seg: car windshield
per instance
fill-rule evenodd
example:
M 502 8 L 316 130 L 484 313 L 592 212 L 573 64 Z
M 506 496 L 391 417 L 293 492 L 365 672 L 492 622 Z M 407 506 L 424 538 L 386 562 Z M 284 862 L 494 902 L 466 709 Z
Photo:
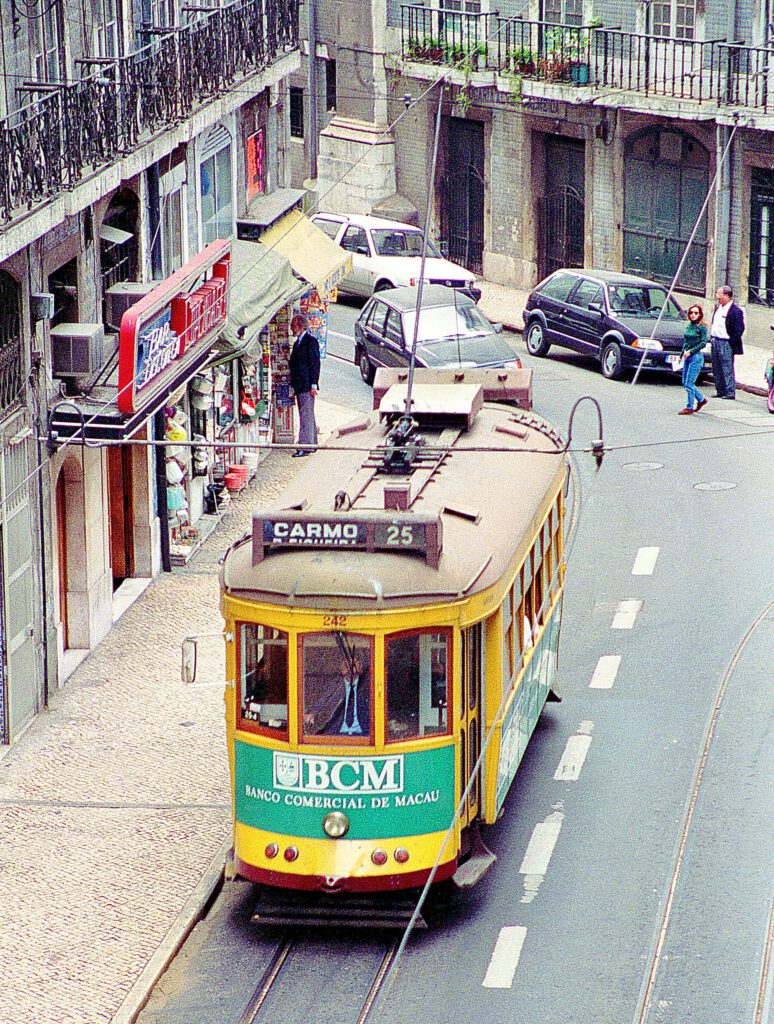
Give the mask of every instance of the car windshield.
M 472 337 L 492 333 L 492 325 L 475 304 L 466 304 L 457 306 L 453 305 L 429 308 L 421 310 L 417 337 L 419 342 L 430 342 L 457 337 Z M 412 344 L 416 313 L 411 311 L 404 314 L 404 334 L 407 344 Z
M 411 231 L 389 228 L 391 229 L 374 229 L 370 232 L 376 254 L 380 256 L 409 256 L 414 257 L 422 255 L 422 245 L 423 233 L 417 230 Z M 440 253 L 428 238 L 427 247 L 427 256 L 432 257 L 440 257 Z
M 609 296 L 611 311 L 629 317 L 657 319 L 667 298 L 667 292 L 662 288 L 657 286 L 618 284 L 609 286 Z M 685 314 L 671 297 L 661 318 L 668 320 L 680 320 L 685 318 Z

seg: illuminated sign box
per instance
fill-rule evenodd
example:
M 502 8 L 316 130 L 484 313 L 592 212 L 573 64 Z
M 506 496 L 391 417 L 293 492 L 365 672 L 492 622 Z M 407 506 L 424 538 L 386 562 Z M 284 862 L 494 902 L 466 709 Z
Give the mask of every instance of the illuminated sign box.
M 125 311 L 121 319 L 119 341 L 119 388 L 117 402 L 119 411 L 125 414 L 135 413 L 150 405 L 200 355 L 214 343 L 227 318 L 230 269 L 230 241 L 216 241 L 207 246 L 201 253 Z
M 282 513 L 255 513 L 253 517 L 252 550 L 252 565 L 258 565 L 269 551 L 284 548 L 339 548 L 421 554 L 429 566 L 438 568 L 442 545 L 442 523 L 440 515 L 410 513 L 398 516 L 390 512 L 375 512 L 354 515 L 350 513 L 333 513 L 323 516 L 302 512 Z

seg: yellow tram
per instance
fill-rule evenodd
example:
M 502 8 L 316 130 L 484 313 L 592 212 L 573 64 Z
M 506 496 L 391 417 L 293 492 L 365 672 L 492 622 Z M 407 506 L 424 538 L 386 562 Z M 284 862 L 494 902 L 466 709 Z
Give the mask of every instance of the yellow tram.
M 229 549 L 220 575 L 227 648 L 226 718 L 233 801 L 235 866 L 242 877 L 273 886 L 329 892 L 401 889 L 423 885 L 438 858 L 437 882 L 453 876 L 463 885 L 479 875 L 472 852 L 478 824 L 495 822 L 538 717 L 554 686 L 562 605 L 566 459 L 562 437 L 541 417 L 500 401 L 528 371 L 417 372 L 412 405 L 415 427 L 394 426 L 406 394 L 405 374 L 379 370 L 374 411 L 338 431 L 331 450 L 319 450 L 305 465 L 276 511 L 254 513 L 252 532 Z M 495 727 L 480 768 L 471 780 L 486 734 Z M 469 793 L 457 819 L 454 812 L 469 782 Z

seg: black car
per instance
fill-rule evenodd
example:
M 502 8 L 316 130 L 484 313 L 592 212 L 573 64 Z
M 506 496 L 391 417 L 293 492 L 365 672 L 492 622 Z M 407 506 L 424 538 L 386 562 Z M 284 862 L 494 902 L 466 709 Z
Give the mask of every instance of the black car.
M 525 336 L 527 351 L 534 356 L 545 356 L 552 344 L 594 356 L 599 361 L 602 374 L 609 379 L 619 379 L 629 370 L 642 364 L 643 369 L 675 372 L 679 370 L 679 358 L 688 317 L 679 305 L 671 296 L 659 320 L 668 293 L 663 285 L 640 277 L 607 271 L 567 269 L 554 272 L 530 293 L 524 312 Z M 709 345 L 705 351 L 705 370 L 710 368 Z
M 415 366 L 428 368 L 485 367 L 522 368 L 519 357 L 502 336 L 502 325 L 490 323 L 472 299 L 456 290 L 438 285 L 424 286 L 417 335 Z M 376 367 L 403 367 L 409 365 L 416 321 L 417 287 L 403 287 L 377 292 L 366 304 L 356 322 L 354 359 L 365 382 L 372 385 Z

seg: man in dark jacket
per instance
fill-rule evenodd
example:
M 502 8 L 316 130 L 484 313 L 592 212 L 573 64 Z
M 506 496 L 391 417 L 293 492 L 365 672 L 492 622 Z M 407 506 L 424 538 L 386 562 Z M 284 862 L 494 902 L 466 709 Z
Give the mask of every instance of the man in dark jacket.
M 314 407 L 319 382 L 320 366 L 320 354 L 318 340 L 309 332 L 307 318 L 301 314 L 295 314 L 291 321 L 291 330 L 296 338 L 289 359 L 291 383 L 295 395 L 299 413 L 298 449 L 293 453 L 293 458 L 312 454 L 313 450 L 302 448 L 304 444 L 317 445 L 317 432 Z
M 371 687 L 368 669 L 363 667 L 363 663 L 356 650 L 350 653 L 342 653 L 339 667 L 340 679 L 334 681 L 316 708 L 304 715 L 306 733 L 310 735 L 342 735 L 371 737 Z
M 710 331 L 713 374 L 717 398 L 735 400 L 735 382 L 734 356 L 743 354 L 742 337 L 745 329 L 744 312 L 733 300 L 733 291 L 728 285 L 718 288 L 716 295 L 718 304 L 714 310 Z

